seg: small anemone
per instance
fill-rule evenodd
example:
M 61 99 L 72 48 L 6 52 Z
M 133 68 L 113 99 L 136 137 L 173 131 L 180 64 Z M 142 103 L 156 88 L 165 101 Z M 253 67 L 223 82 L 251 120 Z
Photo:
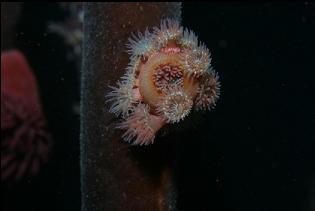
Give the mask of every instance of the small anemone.
M 129 74 L 125 74 L 122 78 L 123 80 L 122 82 L 118 81 L 117 83 L 117 87 L 109 86 L 112 90 L 106 95 L 107 101 L 105 102 L 112 102 L 111 106 L 109 110 L 110 112 L 115 114 L 117 116 L 121 115 L 126 116 L 131 112 L 133 108 L 133 104 L 137 101 L 133 93 L 133 84 L 131 79 L 129 78 L 132 77 L 127 75 Z
M 145 55 L 156 50 L 152 39 L 152 35 L 147 28 L 144 33 L 138 32 L 138 34 L 132 34 L 132 38 L 130 38 L 128 39 L 127 48 L 128 48 L 127 52 L 133 57 L 138 57 L 144 55 Z
M 190 30 L 186 29 L 185 29 L 183 33 L 183 37 L 180 40 L 180 44 L 185 48 L 190 48 L 188 49 L 196 48 L 198 45 L 198 39 L 194 32 Z
M 131 141 L 133 145 L 146 145 L 151 144 L 154 142 L 155 136 L 156 131 L 160 129 L 165 123 L 163 119 L 153 115 L 149 114 L 149 105 L 139 104 L 138 105 L 134 110 L 132 114 L 124 121 L 118 124 L 117 128 L 126 130 L 126 132 L 122 136 L 125 141 L 131 143 Z
M 166 44 L 171 40 L 177 40 L 182 37 L 183 32 L 183 28 L 178 21 L 171 19 L 164 19 L 166 20 L 162 20 L 161 23 L 160 28 L 156 27 L 154 27 L 154 38 L 157 43 L 157 48 L 160 48 L 165 47 Z
M 195 101 L 195 109 L 198 110 L 209 110 L 209 111 L 214 108 L 218 99 L 220 95 L 220 87 L 221 87 L 218 74 L 211 68 L 207 71 L 207 72 L 202 78 L 199 87 Z
M 140 63 L 140 59 L 139 61 L 138 57 L 134 56 L 130 56 L 130 60 L 126 68 L 126 72 L 122 77 L 121 79 L 124 81 L 127 81 L 129 83 L 134 83 L 134 81 L 137 69 L 138 69 Z
M 180 86 L 173 86 L 164 91 L 165 95 L 161 98 L 160 102 L 157 107 L 157 111 L 160 115 L 164 116 L 168 123 L 177 123 L 184 119 L 189 113 L 190 112 L 193 105 L 193 102 L 191 98 L 184 92 Z
M 188 49 L 183 52 L 185 52 L 184 54 L 182 63 L 185 68 L 186 72 L 189 76 L 198 77 L 202 75 L 209 69 L 211 62 L 210 52 L 204 44 L 202 44 L 195 49 L 193 50 Z

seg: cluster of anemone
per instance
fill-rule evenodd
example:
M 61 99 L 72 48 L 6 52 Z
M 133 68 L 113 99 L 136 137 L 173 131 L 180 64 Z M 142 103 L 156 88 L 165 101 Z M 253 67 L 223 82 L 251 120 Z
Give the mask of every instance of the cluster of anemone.
M 175 20 L 167 19 L 162 21 L 160 27 L 154 27 L 152 30 L 146 29 L 144 33 L 139 32 L 132 35 L 127 45 L 130 56 L 130 61 L 125 73 L 115 86 L 110 86 L 111 90 L 107 95 L 107 101 L 111 103 L 110 111 L 123 119 L 116 127 L 125 130 L 123 137 L 124 140 L 135 145 L 147 145 L 153 143 L 155 138 L 157 131 L 167 124 L 172 124 L 177 123 L 186 118 L 192 109 L 199 110 L 210 110 L 214 108 L 219 97 L 220 91 L 220 84 L 218 75 L 211 65 L 211 56 L 209 50 L 203 43 L 199 42 L 197 37 L 194 32 L 184 28 Z

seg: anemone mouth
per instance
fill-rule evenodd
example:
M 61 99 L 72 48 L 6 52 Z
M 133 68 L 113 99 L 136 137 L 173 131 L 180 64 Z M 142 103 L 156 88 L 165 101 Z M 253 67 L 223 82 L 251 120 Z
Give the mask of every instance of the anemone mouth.
M 163 94 L 163 90 L 170 85 L 168 84 L 179 83 L 183 84 L 184 71 L 180 62 L 180 56 L 177 54 L 168 54 L 159 52 L 151 56 L 145 64 L 140 65 L 139 70 L 140 70 L 139 77 L 139 89 L 144 101 L 145 102 L 154 107 L 159 101 L 159 97 Z
M 183 90 L 178 87 L 168 88 L 166 95 L 162 97 L 160 102 L 157 107 L 157 112 L 161 115 L 170 123 L 177 123 L 184 119 L 190 112 L 193 105 L 193 101 L 192 100 Z
M 153 74 L 153 78 L 154 84 L 156 88 L 159 92 L 164 93 L 165 91 L 166 90 L 172 86 L 176 85 L 182 87 L 183 85 L 183 77 L 184 73 L 181 67 L 176 64 L 173 64 L 167 63 L 165 64 L 161 64 L 156 67 L 154 72 Z

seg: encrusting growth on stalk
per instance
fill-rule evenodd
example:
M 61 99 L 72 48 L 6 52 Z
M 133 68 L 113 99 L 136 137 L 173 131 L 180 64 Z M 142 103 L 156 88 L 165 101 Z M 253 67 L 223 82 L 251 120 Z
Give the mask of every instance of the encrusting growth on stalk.
M 205 45 L 199 42 L 195 33 L 180 26 L 179 22 L 169 19 L 161 21 L 160 27 L 154 27 L 152 30 L 146 29 L 144 33 L 133 34 L 127 45 L 130 58 L 130 62 L 126 69 L 126 73 L 117 84 L 107 95 L 107 101 L 111 103 L 110 112 L 122 117 L 123 121 L 118 124 L 117 128 L 126 130 L 123 136 L 124 140 L 134 145 L 148 145 L 154 142 L 156 132 L 167 124 L 178 123 L 188 115 L 193 108 L 196 110 L 210 110 L 215 106 L 220 94 L 220 84 L 218 74 L 211 68 L 211 54 Z

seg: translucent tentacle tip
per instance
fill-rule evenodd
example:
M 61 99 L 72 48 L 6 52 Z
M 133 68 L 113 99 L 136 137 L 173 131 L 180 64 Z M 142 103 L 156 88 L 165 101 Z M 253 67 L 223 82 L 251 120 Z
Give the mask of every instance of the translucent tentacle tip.
M 126 72 L 116 84 L 107 95 L 107 102 L 111 103 L 110 111 L 123 119 L 116 127 L 126 131 L 122 136 L 125 141 L 135 145 L 148 145 L 154 142 L 156 132 L 167 124 L 172 124 L 181 122 L 190 112 L 193 108 L 196 110 L 211 110 L 215 106 L 220 94 L 220 87 L 219 76 L 213 69 L 211 65 L 211 54 L 207 47 L 202 43 L 198 41 L 198 37 L 191 31 L 182 27 L 178 21 L 170 19 L 161 20 L 161 25 L 152 29 L 146 29 L 144 33 L 139 32 L 133 35 L 128 39 L 127 50 L 130 56 L 130 62 L 126 68 Z

